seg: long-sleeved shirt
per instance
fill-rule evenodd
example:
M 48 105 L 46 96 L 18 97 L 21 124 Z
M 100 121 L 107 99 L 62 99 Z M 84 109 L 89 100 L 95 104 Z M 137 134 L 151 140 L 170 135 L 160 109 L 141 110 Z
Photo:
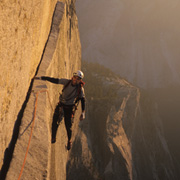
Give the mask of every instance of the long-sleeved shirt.
M 85 95 L 84 88 L 79 86 L 81 85 L 80 84 L 74 85 L 70 82 L 69 84 L 67 83 L 71 80 L 70 79 L 66 79 L 62 78 L 61 79 L 49 77 L 43 76 L 41 78 L 42 80 L 46 80 L 53 83 L 57 84 L 61 84 L 65 86 L 68 84 L 68 85 L 62 92 L 61 98 L 60 99 L 61 103 L 65 104 L 66 105 L 74 105 L 77 98 L 78 97 L 81 101 L 81 106 L 83 112 L 85 109 Z M 80 91 L 79 93 L 79 89 L 80 87 Z

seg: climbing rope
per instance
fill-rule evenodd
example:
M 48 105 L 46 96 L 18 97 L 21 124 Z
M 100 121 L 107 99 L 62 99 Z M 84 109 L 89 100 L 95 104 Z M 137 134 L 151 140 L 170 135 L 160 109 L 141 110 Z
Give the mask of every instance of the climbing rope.
M 38 97 L 39 93 L 46 92 L 47 92 L 50 105 L 53 111 L 52 105 L 50 101 L 49 94 L 47 90 L 41 90 L 37 92 L 36 91 L 35 102 L 34 113 L 33 117 L 31 130 L 29 138 L 28 144 L 25 155 L 22 167 L 21 168 L 20 174 L 19 175 L 18 180 L 20 180 L 21 176 L 22 176 L 23 170 L 26 162 L 27 156 L 28 153 L 31 140 L 34 127 L 36 114 L 37 107 Z

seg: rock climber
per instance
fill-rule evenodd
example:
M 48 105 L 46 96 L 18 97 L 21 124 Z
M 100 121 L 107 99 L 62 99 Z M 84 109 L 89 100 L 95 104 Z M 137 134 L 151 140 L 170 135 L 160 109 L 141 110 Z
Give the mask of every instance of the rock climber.
M 68 138 L 67 146 L 67 150 L 70 150 L 72 145 L 71 139 L 72 133 L 72 125 L 75 111 L 77 107 L 79 100 L 81 100 L 81 106 L 82 112 L 80 117 L 80 121 L 81 120 L 85 119 L 85 95 L 83 85 L 85 84 L 82 80 L 84 76 L 83 72 L 79 70 L 78 71 L 73 73 L 73 77 L 70 79 L 61 78 L 61 79 L 44 76 L 39 77 L 35 77 L 35 79 L 45 80 L 56 84 L 60 84 L 64 85 L 63 89 L 61 94 L 53 116 L 52 129 L 52 136 L 51 143 L 55 143 L 56 141 L 56 134 L 59 122 L 60 122 L 63 116 L 64 116 L 64 120 Z

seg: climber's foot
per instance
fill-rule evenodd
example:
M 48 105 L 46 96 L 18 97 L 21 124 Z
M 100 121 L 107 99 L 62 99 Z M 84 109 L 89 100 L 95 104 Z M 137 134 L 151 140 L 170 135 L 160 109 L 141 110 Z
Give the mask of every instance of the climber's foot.
M 56 142 L 56 138 L 52 138 L 51 141 L 52 144 Z
M 70 150 L 72 146 L 72 142 L 70 141 L 68 141 L 67 146 L 67 150 Z

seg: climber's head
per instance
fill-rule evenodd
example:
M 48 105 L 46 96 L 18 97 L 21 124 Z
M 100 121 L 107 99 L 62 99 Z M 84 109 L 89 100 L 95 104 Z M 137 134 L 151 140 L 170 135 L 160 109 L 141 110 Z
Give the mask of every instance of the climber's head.
M 73 77 L 80 77 L 78 78 L 83 79 L 84 75 L 82 71 L 78 70 L 78 71 L 73 73 Z
M 84 76 L 83 72 L 79 70 L 78 71 L 73 73 L 72 83 L 75 85 L 75 84 L 79 84 L 81 80 Z

